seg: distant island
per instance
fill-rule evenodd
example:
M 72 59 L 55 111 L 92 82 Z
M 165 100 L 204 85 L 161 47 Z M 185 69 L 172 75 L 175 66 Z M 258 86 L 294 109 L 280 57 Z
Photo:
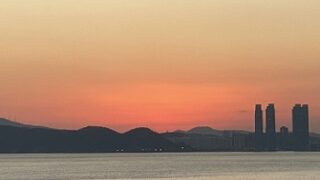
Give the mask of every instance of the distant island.
M 254 133 L 246 131 L 228 130 L 216 130 L 209 127 L 196 127 L 188 131 L 179 130 L 172 132 L 158 133 L 147 128 L 136 128 L 124 133 L 119 133 L 111 129 L 103 127 L 90 126 L 76 130 L 66 130 L 54 129 L 46 127 L 29 125 L 19 123 L 6 119 L 0 118 L 0 153 L 96 153 L 111 152 L 115 153 L 128 152 L 203 152 L 226 151 L 256 151 L 254 140 Z M 320 151 L 320 134 L 310 133 L 310 151 Z M 286 149 L 276 149 L 279 150 L 288 150 Z

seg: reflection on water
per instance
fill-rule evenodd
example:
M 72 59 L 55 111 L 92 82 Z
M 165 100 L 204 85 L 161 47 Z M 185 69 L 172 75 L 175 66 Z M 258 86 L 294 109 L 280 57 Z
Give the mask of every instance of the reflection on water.
M 315 179 L 320 176 L 320 153 L 290 152 L 275 152 L 273 153 L 181 153 L 137 154 L 4 154 L 0 155 L 0 179 L 22 179 L 26 180 L 37 179 L 130 179 L 134 178 L 139 179 L 155 179 L 159 178 L 178 179 L 213 179 L 268 179 L 272 178 L 279 179 Z

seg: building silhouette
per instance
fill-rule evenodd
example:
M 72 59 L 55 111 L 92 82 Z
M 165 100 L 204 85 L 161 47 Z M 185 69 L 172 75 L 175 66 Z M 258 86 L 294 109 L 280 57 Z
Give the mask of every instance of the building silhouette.
M 287 127 L 286 126 L 282 126 L 280 129 L 280 134 L 285 135 L 289 134 L 289 131 Z
M 290 144 L 291 143 L 290 138 L 291 137 L 289 131 L 288 127 L 284 126 L 283 125 L 280 129 L 280 131 L 277 135 L 277 145 L 279 150 L 290 150 L 291 147 Z
M 255 107 L 255 133 L 254 137 L 255 141 L 255 146 L 257 150 L 263 150 L 264 146 L 263 133 L 263 113 L 262 106 L 261 104 L 257 104 Z
M 275 150 L 276 146 L 276 136 L 275 123 L 276 119 L 275 114 L 275 108 L 274 104 L 269 104 L 266 109 L 266 145 L 268 150 Z
M 255 108 L 255 133 L 258 134 L 263 134 L 263 113 L 261 104 L 257 104 Z
M 294 149 L 297 150 L 305 150 L 308 148 L 309 144 L 309 109 L 307 104 L 301 105 L 302 104 L 297 104 L 293 107 L 292 112 L 292 125 L 293 133 L 292 131 L 294 145 Z
M 254 144 L 255 151 L 263 151 L 286 150 L 293 150 L 300 151 L 309 150 L 312 148 L 311 146 L 309 134 L 309 109 L 307 104 L 297 104 L 293 107 L 292 112 L 292 133 L 290 133 L 288 127 L 282 126 L 277 134 L 276 130 L 276 112 L 274 104 L 269 104 L 266 108 L 265 116 L 266 120 L 265 134 L 263 131 L 263 112 L 261 104 L 256 104 L 255 109 L 255 132 L 251 135 L 255 138 L 251 140 Z M 313 149 L 320 149 L 318 148 L 313 146 Z

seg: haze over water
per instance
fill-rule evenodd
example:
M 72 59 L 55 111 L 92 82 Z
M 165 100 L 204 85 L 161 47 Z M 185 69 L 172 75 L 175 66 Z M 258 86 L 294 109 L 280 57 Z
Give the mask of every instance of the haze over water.
M 21 179 L 25 180 L 50 179 L 157 179 L 161 178 L 170 179 L 216 179 L 220 180 L 247 179 L 263 179 L 267 180 L 274 179 L 281 180 L 286 179 L 290 180 L 301 179 L 315 179 L 320 176 L 320 153 L 276 152 L 271 153 L 171 153 L 129 154 L 0 154 L 0 179 L 13 180 Z

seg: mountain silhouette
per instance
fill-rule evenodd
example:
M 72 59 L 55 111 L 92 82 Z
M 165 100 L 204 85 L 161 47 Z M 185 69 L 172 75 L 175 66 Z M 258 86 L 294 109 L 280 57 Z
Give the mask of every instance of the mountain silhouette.
M 0 126 L 8 126 L 19 127 L 34 128 L 38 127 L 41 128 L 46 128 L 48 127 L 37 126 L 25 124 L 13 121 L 8 119 L 2 118 L 0 118 Z
M 159 134 L 146 128 L 138 128 L 123 134 L 117 133 L 117 132 L 107 128 L 90 126 L 77 130 L 62 130 L 42 128 L 33 128 L 9 126 L 0 126 L 0 152 L 5 153 L 80 153 L 103 152 L 145 152 L 164 151 L 168 152 L 175 151 L 181 151 L 181 147 L 166 139 Z
M 124 133 L 125 142 L 127 142 L 122 146 L 126 149 L 133 151 L 136 149 L 138 149 L 142 151 L 172 151 L 176 149 L 174 148 L 179 148 L 177 145 L 170 141 L 164 138 L 159 134 L 147 128 L 137 128 Z
M 192 130 L 187 131 L 187 133 L 192 134 L 197 134 L 208 135 L 223 136 L 223 131 L 217 130 L 207 126 L 199 126 L 201 127 L 197 127 L 190 129 Z
M 136 128 L 124 133 L 120 133 L 108 128 L 96 126 L 89 126 L 76 130 L 68 130 L 54 129 L 30 125 L 19 123 L 2 118 L 0 121 L 0 153 L 93 153 L 116 152 L 163 152 L 208 151 L 231 151 L 235 150 L 234 138 L 249 138 L 253 136 L 251 132 L 239 130 L 218 130 L 205 126 L 201 126 L 193 128 L 188 131 L 183 131 L 179 130 L 160 134 L 144 127 Z M 316 149 L 320 149 L 320 135 L 315 133 L 310 133 L 310 145 Z

